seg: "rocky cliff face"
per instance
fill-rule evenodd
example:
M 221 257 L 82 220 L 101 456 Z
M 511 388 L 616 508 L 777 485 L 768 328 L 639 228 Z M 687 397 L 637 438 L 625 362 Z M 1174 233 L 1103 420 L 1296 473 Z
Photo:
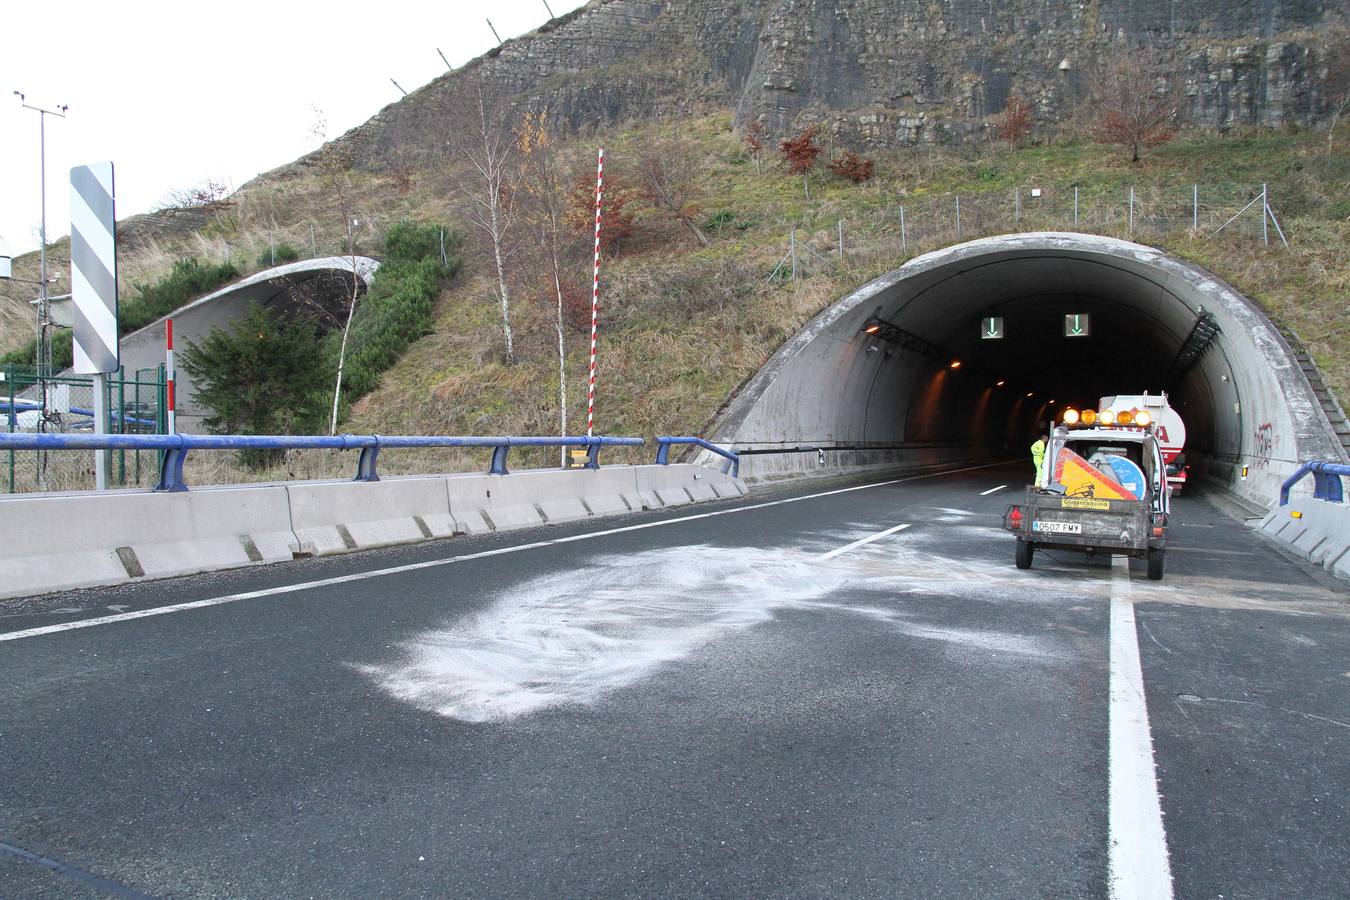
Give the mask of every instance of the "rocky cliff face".
M 490 93 L 514 105 L 546 108 L 555 124 L 578 131 L 628 118 L 662 116 L 711 105 L 735 109 L 738 125 L 757 118 L 776 134 L 807 120 L 825 123 L 847 141 L 889 143 L 961 140 L 981 133 L 1014 90 L 1032 102 L 1038 122 L 1053 123 L 1066 119 L 1084 100 L 1084 74 L 1120 49 L 1147 42 L 1175 51 L 1182 62 L 1191 123 L 1211 127 L 1309 124 L 1327 114 L 1326 68 L 1334 50 L 1344 45 L 1345 6 L 1337 0 L 594 0 L 585 7 L 444 76 L 383 111 L 344 138 L 359 165 L 375 168 L 437 154 L 447 139 L 446 111 L 474 78 Z

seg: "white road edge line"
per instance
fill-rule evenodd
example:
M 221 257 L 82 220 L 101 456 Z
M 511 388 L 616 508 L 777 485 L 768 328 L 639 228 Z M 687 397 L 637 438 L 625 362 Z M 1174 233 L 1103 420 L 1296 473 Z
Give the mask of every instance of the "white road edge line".
M 1112 563 L 1110 613 L 1109 724 L 1109 896 L 1115 900 L 1170 900 L 1173 896 L 1173 882 L 1164 827 L 1144 687 L 1127 557 L 1116 557 Z
M 910 527 L 910 523 L 904 523 L 871 535 L 824 554 L 820 558 L 824 560 L 836 557 L 857 548 Z
M 997 492 L 1006 488 L 1008 486 L 1004 484 L 982 492 L 980 492 L 980 496 L 987 496 Z
M 0 633 L 0 642 L 5 642 L 214 606 L 398 574 L 561 544 L 583 541 L 611 535 L 673 525 L 708 518 L 734 514 L 896 484 L 1006 465 L 1006 461 L 912 476 L 739 507 L 574 535 L 441 559 L 397 566 L 306 582 L 99 617 L 4 633 Z

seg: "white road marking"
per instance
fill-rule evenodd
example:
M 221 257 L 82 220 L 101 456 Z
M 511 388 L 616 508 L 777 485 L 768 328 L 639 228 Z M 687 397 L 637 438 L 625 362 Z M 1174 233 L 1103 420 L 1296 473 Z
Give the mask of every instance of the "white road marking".
M 834 558 L 862 546 L 910 527 L 910 523 L 904 523 L 866 537 L 821 555 L 822 560 Z
M 1006 488 L 1008 486 L 1006 485 L 1000 485 L 991 489 L 981 492 L 980 491 L 980 496 L 987 496 L 995 493 Z
M 611 535 L 679 524 L 702 519 L 734 514 L 890 485 L 1001 466 L 1007 463 L 999 462 L 907 477 L 728 509 L 562 537 L 447 558 L 397 566 L 289 585 L 122 613 L 77 621 L 38 627 L 0 634 L 0 642 L 12 641 L 126 621 L 221 605 L 244 600 L 256 599 L 432 568 L 555 545 L 588 540 Z
M 1127 557 L 1113 559 L 1110 634 L 1109 715 L 1109 893 L 1112 900 L 1170 900 L 1173 895 L 1172 876 L 1161 808 L 1142 673 Z

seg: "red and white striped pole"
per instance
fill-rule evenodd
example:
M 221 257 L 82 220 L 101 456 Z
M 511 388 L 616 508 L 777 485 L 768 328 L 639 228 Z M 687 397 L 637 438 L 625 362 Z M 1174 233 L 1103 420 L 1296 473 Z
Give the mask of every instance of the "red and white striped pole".
M 600 242 L 603 189 L 603 169 L 604 151 L 601 147 L 598 152 L 594 249 L 593 290 L 591 317 L 591 332 L 588 397 L 587 438 L 593 436 L 594 403 L 596 388 L 596 363 L 600 266 Z
M 167 318 L 165 327 L 166 343 L 166 391 L 167 413 L 167 430 L 169 434 L 176 434 L 175 383 L 174 351 L 173 334 L 173 318 Z

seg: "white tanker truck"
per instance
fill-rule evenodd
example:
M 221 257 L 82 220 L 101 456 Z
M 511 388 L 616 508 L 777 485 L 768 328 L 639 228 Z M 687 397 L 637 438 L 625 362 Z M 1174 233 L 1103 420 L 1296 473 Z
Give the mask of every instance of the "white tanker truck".
M 1166 466 L 1167 480 L 1174 495 L 1179 494 L 1186 483 L 1188 466 L 1184 454 L 1186 430 L 1183 418 L 1169 405 L 1166 393 L 1151 395 L 1147 393 L 1140 395 L 1118 395 L 1099 398 L 1098 415 L 1108 410 L 1118 417 L 1121 412 L 1146 411 L 1152 419 L 1154 433 L 1161 449 Z

